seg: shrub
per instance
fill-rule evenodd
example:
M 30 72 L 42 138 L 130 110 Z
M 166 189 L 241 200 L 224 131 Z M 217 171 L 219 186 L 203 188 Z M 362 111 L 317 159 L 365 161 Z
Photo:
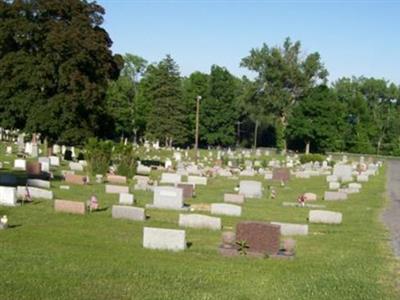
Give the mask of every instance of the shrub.
M 321 163 L 324 161 L 325 157 L 323 155 L 319 154 L 305 154 L 300 156 L 300 160 L 301 164 L 304 164 L 310 162 L 315 162 L 317 161 Z
M 137 162 L 137 157 L 132 145 L 129 145 L 119 144 L 115 147 L 114 152 L 114 161 L 117 166 L 117 171 L 119 175 L 125 176 L 129 178 L 133 177 L 135 174 Z
M 111 159 L 112 151 L 113 146 L 111 142 L 107 141 L 100 141 L 95 138 L 90 138 L 85 146 L 86 152 L 86 157 L 88 165 L 88 169 L 91 175 L 101 174 L 105 175 L 108 171 Z

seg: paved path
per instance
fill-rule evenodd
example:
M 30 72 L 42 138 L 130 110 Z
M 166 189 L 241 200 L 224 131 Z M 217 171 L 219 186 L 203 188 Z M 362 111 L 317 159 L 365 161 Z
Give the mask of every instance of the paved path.
M 382 215 L 382 219 L 391 232 L 392 240 L 392 245 L 395 253 L 397 257 L 400 257 L 400 160 L 388 160 L 387 186 L 387 191 L 389 198 L 390 202 L 385 210 Z

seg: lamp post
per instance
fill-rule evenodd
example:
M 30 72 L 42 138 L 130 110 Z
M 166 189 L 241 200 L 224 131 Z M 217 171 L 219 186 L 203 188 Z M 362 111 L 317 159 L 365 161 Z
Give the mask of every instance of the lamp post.
M 202 98 L 201 96 L 197 96 L 196 99 L 196 122 L 195 139 L 195 152 L 196 162 L 197 164 L 198 156 L 198 146 L 199 128 L 199 115 L 200 105 L 200 101 Z

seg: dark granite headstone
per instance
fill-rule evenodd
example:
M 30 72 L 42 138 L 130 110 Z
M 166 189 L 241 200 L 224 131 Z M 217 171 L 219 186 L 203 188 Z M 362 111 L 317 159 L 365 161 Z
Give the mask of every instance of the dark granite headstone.
M 248 248 L 247 252 L 250 254 L 259 255 L 275 255 L 279 252 L 280 248 L 280 226 L 267 223 L 263 222 L 249 221 L 245 221 L 237 224 L 236 231 L 236 242 L 239 243 L 245 242 Z
M 277 181 L 281 181 L 286 182 L 290 180 L 290 170 L 287 168 L 274 168 L 273 171 L 272 180 Z
M 28 175 L 40 175 L 41 173 L 41 166 L 39 162 L 27 162 L 26 167 L 26 171 Z
M 193 197 L 193 194 L 194 188 L 192 184 L 188 184 L 180 183 L 176 185 L 178 186 L 177 187 L 182 189 L 183 191 L 183 198 L 185 199 L 189 199 Z

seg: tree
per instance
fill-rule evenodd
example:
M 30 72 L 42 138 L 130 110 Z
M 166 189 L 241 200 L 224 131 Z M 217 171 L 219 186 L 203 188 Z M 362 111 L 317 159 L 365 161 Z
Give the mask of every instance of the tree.
M 201 106 L 203 101 L 208 95 L 208 91 L 209 75 L 197 71 L 193 73 L 187 78 L 184 78 L 183 83 L 184 94 L 184 98 L 186 103 L 187 119 L 187 126 L 189 134 L 188 140 L 190 144 L 194 143 L 195 128 L 196 110 L 196 100 L 198 96 L 202 96 Z
M 311 145 L 313 150 L 317 152 L 333 151 L 342 150 L 344 142 L 341 135 L 345 127 L 346 111 L 346 107 L 338 101 L 334 92 L 330 90 L 327 86 L 322 85 L 312 89 L 306 97 L 297 103 L 289 120 L 287 130 L 287 136 L 291 142 L 301 141 L 306 147 L 305 151 L 308 155 Z M 333 117 L 332 112 L 335 112 Z
M 292 43 L 288 37 L 282 47 L 269 47 L 265 44 L 259 49 L 252 49 L 249 56 L 242 59 L 241 66 L 258 73 L 255 82 L 255 91 L 251 99 L 250 104 L 263 111 L 267 119 L 274 117 L 277 134 L 277 143 L 279 148 L 286 149 L 285 131 L 288 124 L 288 120 L 297 101 L 307 94 L 308 91 L 320 83 L 325 81 L 328 74 L 321 61 L 319 53 L 313 53 L 305 56 L 301 51 L 301 45 L 299 41 Z
M 107 117 L 104 100 L 108 80 L 118 78 L 121 61 L 120 56 L 113 56 L 110 49 L 112 42 L 107 33 L 101 26 L 105 9 L 93 2 L 74 0 L 42 0 L 10 1 L 0 0 L 0 79 L 0 118 L 2 127 L 22 129 L 31 132 L 39 132 L 51 142 L 82 144 L 87 137 L 104 135 L 112 129 Z
M 147 129 L 146 135 L 153 140 L 159 140 L 164 142 L 165 146 L 180 145 L 184 145 L 187 141 L 187 136 L 185 103 L 182 96 L 182 84 L 178 67 L 170 55 L 166 55 L 168 56 L 156 65 L 150 66 L 144 78 L 143 88 L 144 96 L 149 106 L 149 110 L 146 129 Z
M 142 58 L 138 56 L 130 54 L 126 54 L 124 57 L 124 67 L 121 72 L 120 77 L 115 81 L 110 81 L 107 93 L 107 108 L 114 121 L 116 134 L 122 137 L 129 137 L 134 136 L 134 142 L 136 142 L 137 131 L 139 127 L 138 120 L 141 112 L 138 108 L 138 90 L 139 80 L 145 70 L 147 62 Z
M 225 68 L 214 65 L 211 68 L 211 72 L 209 78 L 209 87 L 207 96 L 203 99 L 202 99 L 200 111 L 200 124 L 201 140 L 208 145 L 221 146 L 227 146 L 235 144 L 235 124 L 238 116 L 237 103 L 237 98 L 238 86 L 237 81 L 233 75 Z

